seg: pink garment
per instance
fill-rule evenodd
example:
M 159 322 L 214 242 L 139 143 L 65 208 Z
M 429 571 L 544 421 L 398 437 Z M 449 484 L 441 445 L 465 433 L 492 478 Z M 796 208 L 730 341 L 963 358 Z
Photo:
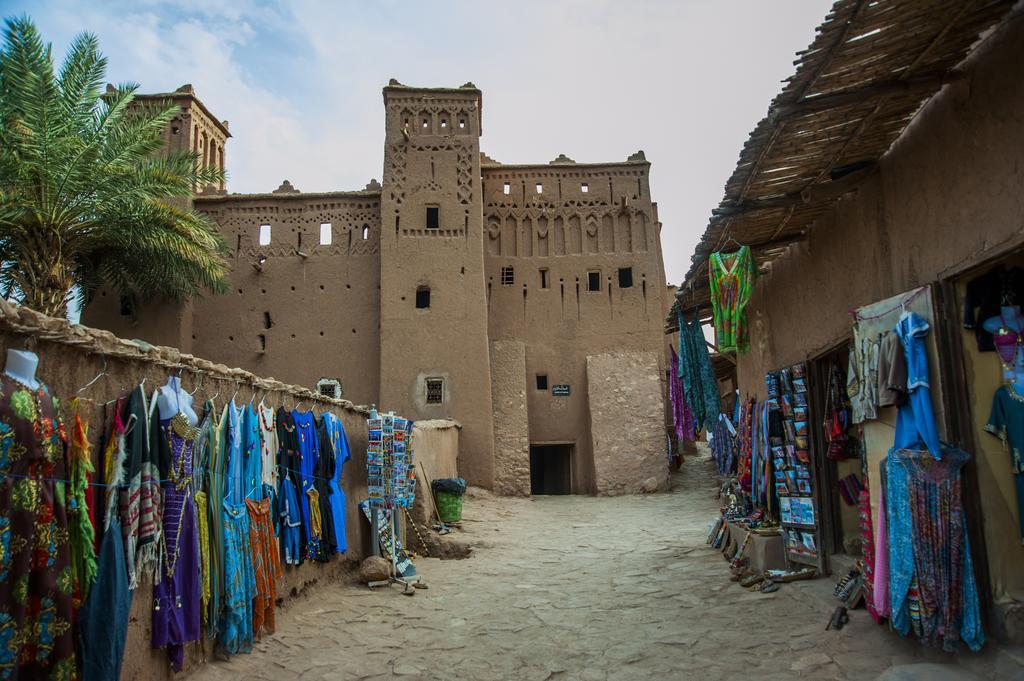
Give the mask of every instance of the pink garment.
M 885 495 L 881 494 L 879 500 L 879 504 L 875 535 L 875 560 L 873 576 L 874 582 L 873 603 L 879 617 L 890 617 L 889 570 L 886 521 Z
M 680 442 L 689 441 L 695 441 L 694 417 L 690 406 L 686 400 L 682 382 L 678 373 L 678 356 L 674 348 L 670 346 L 669 395 L 672 408 L 674 430 Z

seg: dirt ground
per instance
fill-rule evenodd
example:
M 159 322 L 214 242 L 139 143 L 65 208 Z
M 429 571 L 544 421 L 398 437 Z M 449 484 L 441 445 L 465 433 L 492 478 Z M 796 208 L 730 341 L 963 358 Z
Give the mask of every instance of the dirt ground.
M 982 654 L 942 654 L 875 625 L 863 609 L 850 612 L 850 623 L 841 631 L 824 631 L 835 604 L 830 578 L 785 585 L 775 594 L 753 593 L 730 581 L 726 562 L 703 542 L 717 507 L 711 461 L 705 456 L 688 460 L 676 477 L 672 493 L 610 498 L 574 497 L 496 498 L 485 495 L 467 499 L 460 537 L 475 544 L 474 556 L 466 560 L 418 559 L 417 567 L 430 588 L 405 597 L 397 587 L 374 591 L 362 586 L 322 587 L 278 613 L 278 632 L 258 644 L 254 653 L 207 665 L 190 677 L 202 681 L 222 679 L 458 679 L 463 681 L 685 679 L 873 679 L 891 666 L 908 665 L 906 678 L 1024 679 L 1024 651 L 989 645 Z

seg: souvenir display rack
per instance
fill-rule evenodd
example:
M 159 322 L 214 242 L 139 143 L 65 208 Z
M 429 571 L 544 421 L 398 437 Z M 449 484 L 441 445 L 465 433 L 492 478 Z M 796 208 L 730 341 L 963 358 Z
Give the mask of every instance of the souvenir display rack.
M 411 508 L 415 499 L 416 478 L 413 463 L 413 421 L 397 416 L 392 412 L 380 414 L 373 408 L 368 421 L 367 472 L 368 476 L 368 498 L 363 509 L 371 523 L 371 536 L 376 536 L 378 540 L 374 545 L 374 553 L 384 552 L 386 558 L 392 563 L 395 577 L 387 582 L 369 584 L 375 586 L 393 581 L 408 585 L 400 577 L 407 579 L 415 575 L 415 569 L 401 542 L 399 528 L 400 508 Z
M 776 426 L 769 428 L 774 491 L 779 501 L 779 514 L 788 562 L 814 566 L 821 572 L 824 566 L 824 556 L 821 545 L 820 520 L 811 428 L 811 414 L 806 366 L 801 363 L 765 375 L 769 406 L 769 423 Z

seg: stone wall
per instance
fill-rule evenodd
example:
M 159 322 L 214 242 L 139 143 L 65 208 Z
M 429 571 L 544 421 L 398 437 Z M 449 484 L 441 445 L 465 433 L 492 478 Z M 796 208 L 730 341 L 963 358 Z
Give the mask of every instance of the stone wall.
M 653 352 L 619 352 L 587 356 L 587 381 L 597 494 L 608 495 L 658 491 L 667 488 L 668 469 L 664 428 L 663 393 L 659 359 Z
M 308 390 L 183 354 L 174 348 L 144 345 L 120 339 L 110 333 L 47 317 L 0 300 L 0 356 L 5 356 L 7 348 L 29 349 L 40 356 L 38 376 L 59 398 L 68 399 L 102 373 L 80 396 L 93 402 L 89 434 L 97 456 L 105 417 L 111 408 L 104 403 L 128 391 L 145 378 L 147 390 L 163 384 L 169 375 L 180 375 L 186 390 L 194 391 L 197 406 L 212 397 L 219 408 L 237 392 L 238 401 L 248 401 L 253 395 L 271 405 L 316 405 L 318 411 L 332 411 L 342 419 L 353 459 L 344 468 L 343 486 L 348 502 L 346 516 L 349 553 L 323 564 L 308 562 L 299 567 L 285 566 L 284 576 L 277 586 L 279 599 L 285 603 L 314 586 L 349 582 L 358 561 L 369 552 L 369 527 L 358 512 L 357 502 L 367 497 L 365 460 L 368 410 L 346 401 L 323 398 Z M 122 678 L 172 679 L 165 652 L 150 649 L 151 596 L 152 584 L 145 580 L 134 593 Z M 441 471 L 452 456 L 450 440 L 459 433 L 450 421 L 426 423 L 415 453 Z M 214 657 L 212 643 L 204 638 L 202 642 L 186 647 L 185 672 L 193 669 Z
M 495 455 L 495 476 L 494 491 L 499 494 L 525 496 L 530 495 L 530 437 L 527 407 L 526 360 L 526 345 L 520 341 L 509 340 L 491 342 L 492 402 L 494 411 Z

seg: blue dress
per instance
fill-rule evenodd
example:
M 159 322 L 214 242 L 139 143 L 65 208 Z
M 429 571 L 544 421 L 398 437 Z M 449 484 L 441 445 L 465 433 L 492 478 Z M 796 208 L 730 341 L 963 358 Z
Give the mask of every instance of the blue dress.
M 246 498 L 258 501 L 263 498 L 262 471 L 262 451 L 258 417 L 252 405 L 248 404 L 243 407 L 244 415 L 242 426 L 242 440 L 244 493 Z
M 314 413 L 310 412 L 300 412 L 294 409 L 292 413 L 299 445 L 301 489 L 298 493 L 298 500 L 303 522 L 303 536 L 306 543 L 307 557 L 319 557 L 321 549 L 318 541 L 314 541 L 310 531 L 309 491 L 314 490 L 314 476 L 319 453 Z
M 346 509 L 346 498 L 342 486 L 342 474 L 344 463 L 348 461 L 351 457 L 346 435 L 341 421 L 335 414 L 328 412 L 323 415 L 323 421 L 335 453 L 335 470 L 330 480 L 331 498 L 331 506 L 333 517 L 333 523 L 338 553 L 346 552 L 347 548 L 345 519 Z
M 910 397 L 905 404 L 899 407 L 894 445 L 895 449 L 914 449 L 923 443 L 935 459 L 941 458 L 941 450 L 931 402 L 928 364 L 925 337 L 930 329 L 928 323 L 916 313 L 911 312 L 903 316 L 893 330 L 903 345 L 907 369 L 907 389 Z

